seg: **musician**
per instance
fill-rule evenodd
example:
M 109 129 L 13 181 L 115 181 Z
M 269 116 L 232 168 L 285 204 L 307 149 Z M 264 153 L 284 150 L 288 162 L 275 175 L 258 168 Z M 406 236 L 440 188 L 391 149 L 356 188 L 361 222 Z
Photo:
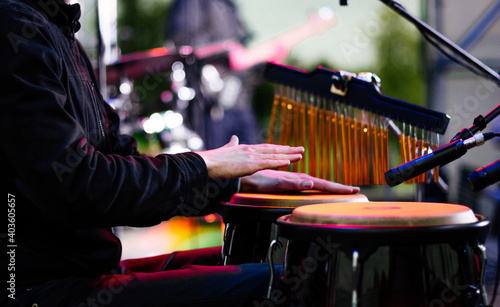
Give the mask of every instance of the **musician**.
M 236 191 L 277 192 L 287 190 L 317 189 L 339 193 L 356 193 L 358 188 L 345 186 L 299 174 L 290 174 L 271 170 L 300 160 L 303 148 L 268 145 L 239 145 L 235 136 L 223 147 L 212 150 L 171 155 L 146 156 L 137 152 L 134 138 L 119 134 L 118 116 L 102 99 L 88 58 L 74 36 L 79 27 L 80 8 L 78 4 L 70 5 L 59 0 L 0 0 L 0 141 L 0 160 L 7 203 L 2 217 L 9 224 L 1 230 L 1 265 L 4 284 L 0 302 L 2 306 L 225 306 L 245 306 L 265 293 L 269 270 L 265 264 L 247 264 L 235 266 L 216 266 L 220 258 L 220 247 L 182 252 L 120 263 L 121 248 L 119 239 L 110 230 L 117 225 L 152 226 L 177 215 L 201 215 L 216 211 L 218 203 L 229 200 Z

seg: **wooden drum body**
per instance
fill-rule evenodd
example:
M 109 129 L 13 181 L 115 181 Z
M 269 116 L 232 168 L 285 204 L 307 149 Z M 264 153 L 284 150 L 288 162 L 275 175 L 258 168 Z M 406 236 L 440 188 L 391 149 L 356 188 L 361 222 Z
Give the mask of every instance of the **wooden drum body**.
M 311 205 L 298 208 L 289 215 L 277 218 L 277 237 L 286 238 L 286 251 L 280 278 L 272 276 L 269 297 L 274 306 L 355 306 L 359 307 L 374 306 L 480 306 L 480 302 L 487 305 L 483 280 L 486 253 L 483 246 L 489 229 L 489 222 L 466 207 L 457 205 L 430 203 L 370 202 L 358 203 Z
M 367 202 L 368 200 L 363 194 L 332 194 L 322 193 L 318 191 L 305 191 L 300 193 L 284 195 L 266 194 L 250 194 L 243 193 L 235 194 L 229 203 L 222 203 L 220 213 L 223 219 L 225 226 L 223 245 L 223 254 L 224 264 L 259 263 L 266 262 L 267 253 L 271 241 L 274 237 L 274 229 L 273 225 L 278 217 L 289 214 L 296 208 L 303 205 L 318 203 L 353 202 Z

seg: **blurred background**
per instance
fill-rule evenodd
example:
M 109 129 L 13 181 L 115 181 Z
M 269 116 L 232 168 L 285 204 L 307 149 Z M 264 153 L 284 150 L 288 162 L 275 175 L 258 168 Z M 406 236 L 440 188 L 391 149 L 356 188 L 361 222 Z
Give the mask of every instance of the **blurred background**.
M 250 1 L 234 0 L 241 22 L 248 33 L 244 43 L 248 46 L 271 40 L 278 35 L 307 22 L 309 16 L 325 6 L 333 8 L 339 23 L 323 33 L 309 37 L 296 45 L 283 63 L 304 70 L 310 70 L 319 66 L 356 73 L 369 72 L 377 74 L 381 80 L 383 94 L 451 115 L 447 133 L 439 137 L 440 145 L 447 144 L 457 132 L 472 125 L 474 118 L 480 114 L 485 115 L 499 103 L 500 93 L 497 86 L 442 56 L 410 23 L 396 14 L 378 0 L 351 0 L 348 6 L 340 6 L 338 1 L 316 0 L 256 0 Z M 166 37 L 173 0 L 78 0 L 83 9 L 82 28 L 77 35 L 97 67 L 113 66 L 118 77 L 103 88 L 103 93 L 122 116 L 122 132 L 135 135 L 139 142 L 140 151 L 145 153 L 176 152 L 206 148 L 207 142 L 189 127 L 189 115 L 183 111 L 199 92 L 194 88 L 185 87 L 185 80 L 189 78 L 189 70 L 177 61 L 178 49 L 172 53 L 172 42 Z M 408 11 L 422 19 L 496 71 L 500 70 L 500 21 L 500 1 L 488 0 L 478 2 L 461 0 L 405 0 L 400 2 Z M 219 215 L 195 218 L 177 218 L 152 228 L 121 228 L 116 230 L 124 243 L 123 259 L 154 255 L 175 250 L 221 245 L 223 224 Z M 467 174 L 500 158 L 500 143 L 491 141 L 442 168 L 440 172 L 444 185 L 431 185 L 425 189 L 425 200 L 464 204 L 493 220 L 495 232 L 497 209 L 500 199 L 497 184 L 479 192 L 472 192 L 466 181 Z M 269 123 L 274 92 L 273 87 L 260 77 L 258 71 L 252 75 L 254 86 L 249 107 L 256 117 L 259 141 L 265 142 L 265 132 Z M 417 184 L 404 184 L 393 188 L 382 185 L 362 187 L 361 192 L 371 200 L 416 200 Z M 122 78 L 118 64 L 127 61 L 155 59 L 147 74 L 141 74 L 136 78 Z M 500 131 L 499 119 L 488 125 L 487 131 Z M 396 156 L 390 160 L 390 167 L 398 166 L 401 160 Z M 221 52 L 213 55 L 222 62 L 225 54 Z M 159 70 L 158 61 L 166 61 L 167 65 Z M 217 116 L 216 108 L 210 116 Z M 192 50 L 183 50 L 188 56 Z

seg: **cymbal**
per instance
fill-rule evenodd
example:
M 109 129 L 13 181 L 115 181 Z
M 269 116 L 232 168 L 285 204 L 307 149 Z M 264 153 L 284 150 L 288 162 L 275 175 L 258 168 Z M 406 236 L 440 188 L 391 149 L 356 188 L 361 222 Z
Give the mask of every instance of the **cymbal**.
M 117 63 L 111 64 L 106 66 L 106 76 L 108 84 L 118 83 L 121 77 L 125 76 L 130 79 L 134 79 L 143 77 L 165 71 L 171 70 L 171 65 L 177 61 L 183 61 L 186 55 L 176 50 L 160 47 L 144 51 L 136 52 L 131 54 L 123 55 Z

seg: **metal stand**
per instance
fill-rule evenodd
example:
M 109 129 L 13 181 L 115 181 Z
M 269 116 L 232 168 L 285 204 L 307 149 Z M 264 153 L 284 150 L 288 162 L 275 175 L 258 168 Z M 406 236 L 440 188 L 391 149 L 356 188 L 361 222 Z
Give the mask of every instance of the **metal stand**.
M 440 33 L 416 17 L 411 14 L 400 4 L 391 0 L 380 0 L 386 5 L 398 14 L 409 21 L 416 26 L 418 30 L 426 36 L 431 38 L 440 44 L 438 46 L 443 46 L 453 51 L 454 54 L 457 55 L 467 62 L 471 67 L 482 74 L 485 77 L 499 86 L 500 86 L 500 75 L 482 62 L 457 45 Z M 500 114 L 500 105 L 495 108 L 485 116 L 480 115 L 474 119 L 474 124 L 469 128 L 465 128 L 455 135 L 452 141 L 469 138 L 479 131 L 483 130 L 487 124 Z

